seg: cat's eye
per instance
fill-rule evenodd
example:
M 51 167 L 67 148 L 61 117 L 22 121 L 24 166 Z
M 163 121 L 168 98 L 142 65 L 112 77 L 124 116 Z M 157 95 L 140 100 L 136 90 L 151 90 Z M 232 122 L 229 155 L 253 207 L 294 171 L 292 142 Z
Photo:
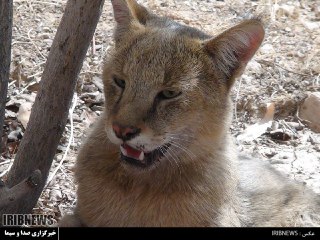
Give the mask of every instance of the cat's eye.
M 121 88 L 124 89 L 126 84 L 127 83 L 123 80 L 116 77 L 113 77 L 113 79 L 116 85 Z
M 159 97 L 163 98 L 164 99 L 171 99 L 179 96 L 181 93 L 180 91 L 168 90 L 164 90 L 159 93 Z

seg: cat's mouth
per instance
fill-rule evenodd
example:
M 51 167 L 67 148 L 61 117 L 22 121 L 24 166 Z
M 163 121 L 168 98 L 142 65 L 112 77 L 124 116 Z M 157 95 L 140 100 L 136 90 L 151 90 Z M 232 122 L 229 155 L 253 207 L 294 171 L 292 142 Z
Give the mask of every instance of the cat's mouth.
M 120 145 L 121 158 L 124 162 L 140 168 L 145 168 L 150 166 L 161 159 L 164 155 L 170 146 L 170 144 L 166 144 L 161 146 L 150 152 L 146 152 L 133 148 L 130 146 L 124 143 L 124 144 Z

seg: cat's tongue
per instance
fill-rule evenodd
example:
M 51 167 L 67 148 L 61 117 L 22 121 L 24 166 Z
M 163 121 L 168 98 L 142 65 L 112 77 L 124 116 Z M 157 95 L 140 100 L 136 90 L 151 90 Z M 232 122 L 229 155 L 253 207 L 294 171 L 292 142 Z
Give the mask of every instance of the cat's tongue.
M 127 157 L 134 158 L 134 159 L 142 161 L 144 158 L 144 152 L 133 148 L 126 144 L 122 144 L 124 145 L 120 145 L 120 149 L 123 155 Z

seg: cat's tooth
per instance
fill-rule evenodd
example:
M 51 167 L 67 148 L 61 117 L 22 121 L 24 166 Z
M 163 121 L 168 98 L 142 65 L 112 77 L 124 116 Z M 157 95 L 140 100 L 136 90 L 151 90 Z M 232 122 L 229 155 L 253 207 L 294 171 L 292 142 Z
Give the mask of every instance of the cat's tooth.
M 120 146 L 120 150 L 124 156 L 127 156 L 127 151 L 121 144 Z
M 142 150 L 139 156 L 139 160 L 142 161 L 144 160 L 144 152 Z

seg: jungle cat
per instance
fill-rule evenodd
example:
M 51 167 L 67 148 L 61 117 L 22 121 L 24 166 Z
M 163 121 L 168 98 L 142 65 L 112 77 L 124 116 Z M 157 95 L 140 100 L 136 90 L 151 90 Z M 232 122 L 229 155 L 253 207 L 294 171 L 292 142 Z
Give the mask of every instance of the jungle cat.
M 236 77 L 240 75 L 263 41 L 265 28 L 259 19 L 246 20 L 217 36 L 213 37 L 196 29 L 178 23 L 165 17 L 159 17 L 133 0 L 112 0 L 112 5 L 116 26 L 114 34 L 115 47 L 104 65 L 103 77 L 105 98 L 105 109 L 80 151 L 77 160 L 75 174 L 78 183 L 77 204 L 73 215 L 64 216 L 59 226 L 88 226 L 92 227 L 127 226 L 320 226 L 320 201 L 317 195 L 303 186 L 287 179 L 261 160 L 238 155 L 229 132 L 232 111 L 230 96 L 230 91 Z

